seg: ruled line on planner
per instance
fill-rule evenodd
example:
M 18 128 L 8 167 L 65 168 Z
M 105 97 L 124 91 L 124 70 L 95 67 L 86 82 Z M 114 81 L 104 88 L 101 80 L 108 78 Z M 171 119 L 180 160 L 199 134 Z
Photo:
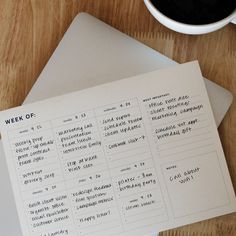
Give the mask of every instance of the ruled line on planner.
M 145 152 L 135 153 L 131 155 L 129 155 L 119 158 L 113 159 L 109 158 L 110 160 L 108 161 L 113 162 L 118 161 L 124 159 L 125 157 L 126 160 L 130 158 L 133 158 L 133 156 L 138 155 L 142 155 L 150 152 L 146 151 L 143 151 Z M 114 157 L 114 155 L 119 155 L 120 153 L 116 154 L 110 156 Z M 132 150 L 134 150 L 133 148 Z
M 179 142 L 183 140 L 192 138 L 197 137 L 208 134 L 211 134 L 208 132 L 203 132 L 205 133 L 201 133 L 199 134 L 193 135 L 186 137 L 180 138 L 182 139 L 174 140 L 170 141 L 161 143 L 159 142 L 155 142 L 160 144 L 157 145 L 161 146 L 159 145 L 165 145 L 170 143 Z
M 193 144 L 201 142 L 212 139 L 212 137 L 208 137 L 210 138 L 207 138 L 195 141 L 189 142 L 174 146 L 170 146 L 166 148 L 160 149 L 157 150 L 161 151 L 166 150 L 170 150 L 180 147 Z
M 168 122 L 160 124 L 154 124 L 156 125 L 152 124 L 153 129 L 154 128 L 157 127 L 171 124 L 176 123 L 179 121 L 187 119 L 194 119 L 192 118 L 196 119 L 195 118 L 205 115 L 204 116 L 206 115 L 204 113 L 200 113 L 200 114 L 193 116 L 194 115 L 186 117 L 178 119 L 176 119 L 172 122 Z
M 171 156 L 182 153 L 195 150 L 200 148 L 204 148 L 205 147 L 215 145 L 212 143 L 208 144 L 207 144 L 200 146 L 190 149 L 184 150 L 179 152 L 175 152 L 167 155 L 164 155 L 160 154 L 161 157 L 166 157 Z
M 131 214 L 125 214 L 124 212 L 125 217 L 133 217 L 143 214 L 155 211 L 160 211 L 158 210 L 162 211 L 160 210 L 165 210 L 163 206 L 159 206 L 159 207 L 154 208 L 144 211 L 140 211 L 139 213 Z M 165 214 L 164 212 L 163 214 Z
M 142 162 L 147 160 L 151 160 L 150 159 L 147 155 L 146 159 L 138 160 L 124 164 L 113 167 L 110 167 L 110 169 L 117 169 L 125 167 L 127 167 L 127 165 L 132 165 L 138 162 Z M 128 156 L 125 157 L 126 160 L 133 157 L 133 156 L 136 154 L 132 155 Z M 147 153 L 148 155 L 148 152 L 144 152 L 142 153 L 141 153 L 135 155 L 142 155 Z M 125 158 L 120 158 L 121 159 L 116 159 L 117 161 Z
M 94 233 L 97 232 L 95 233 L 105 231 L 116 228 L 121 228 L 122 227 L 120 223 L 119 225 L 114 225 L 116 226 L 110 227 L 108 230 L 106 227 L 100 230 L 95 230 L 87 232 L 89 233 L 84 233 L 84 235 L 81 231 L 80 233 L 83 235 L 81 236 L 88 235 L 92 236 L 90 235 Z M 108 222 L 103 222 L 103 224 L 110 223 Z M 81 228 L 82 230 L 86 228 Z M 91 226 L 88 226 L 89 229 Z
M 82 227 L 81 226 L 79 227 L 81 231 L 82 230 L 88 228 L 90 228 L 94 226 L 96 227 L 97 225 L 101 225 L 101 221 L 100 223 L 94 224 L 88 226 Z M 109 221 L 102 222 L 104 223 L 102 224 L 108 224 L 113 222 L 117 223 L 116 219 Z M 97 230 L 96 230 L 92 232 L 97 232 Z M 106 227 L 108 225 L 104 226 Z M 77 218 L 76 220 L 78 220 Z M 117 227 L 116 225 L 115 227 Z
M 147 144 L 143 145 L 142 146 L 142 147 L 137 148 L 133 148 L 118 152 L 112 153 L 107 153 L 106 152 L 107 156 L 111 156 L 124 153 L 135 150 L 143 148 L 145 148 L 146 150 Z M 108 160 L 111 161 L 113 160 Z
M 86 215 L 90 215 L 95 213 L 97 211 L 95 210 L 99 211 L 108 210 L 111 208 L 111 210 L 113 206 L 114 208 L 115 203 L 113 202 L 111 202 L 107 204 L 110 204 L 108 207 L 104 206 L 101 207 L 101 205 L 99 209 L 99 206 L 97 207 L 98 209 L 94 210 L 95 207 L 96 209 L 96 206 L 94 206 L 93 205 L 93 210 L 87 211 L 83 213 L 81 213 L 81 209 L 79 212 L 75 212 L 76 218 L 78 217 L 82 217 Z M 86 210 L 88 209 L 84 209 L 84 211 Z M 74 208 L 76 207 L 75 205 Z
M 154 191 L 157 189 L 160 189 L 159 185 L 158 187 L 148 189 L 148 190 L 139 191 L 138 194 L 144 194 L 147 192 Z M 137 192 L 127 195 L 123 196 L 120 196 L 120 198 L 127 198 L 131 197 L 135 195 L 137 195 Z M 159 200 L 156 202 L 164 202 L 160 200 Z
M 146 217 L 140 218 L 136 220 L 132 221 L 128 221 L 127 223 L 134 223 L 138 222 L 142 220 L 153 218 L 159 216 L 167 215 L 164 213 L 165 214 L 161 213 L 163 214 L 154 214 L 156 215 Z
M 131 135 L 123 136 L 123 137 L 119 139 L 115 139 L 108 141 L 110 142 L 106 141 L 104 144 L 104 145 L 108 145 L 114 143 L 114 142 L 118 143 L 123 141 L 125 139 L 129 139 L 137 137 L 144 136 L 146 139 L 146 136 L 142 133 L 136 133 L 135 135 L 135 133 Z

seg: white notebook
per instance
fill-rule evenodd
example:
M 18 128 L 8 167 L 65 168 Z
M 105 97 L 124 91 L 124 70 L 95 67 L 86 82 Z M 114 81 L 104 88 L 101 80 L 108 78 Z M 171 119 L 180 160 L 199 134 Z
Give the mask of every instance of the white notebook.
M 85 13 L 81 13 L 76 17 L 53 55 L 46 66 L 26 99 L 25 103 L 27 103 L 81 89 L 89 87 L 94 85 L 111 81 L 161 68 L 168 67 L 177 63 L 124 34 L 93 17 Z M 0 215 L 1 234 L 17 236 L 21 234 L 14 202 L 12 195 L 11 189 L 4 156 L 0 141 L 0 179 L 2 190 L 0 205 L 1 210 Z M 210 81 L 206 81 L 207 88 L 217 125 L 221 122 L 232 100 L 232 95 L 226 90 Z
M 236 199 L 204 82 L 197 62 L 192 62 L 105 84 L 0 112 L 0 130 L 22 230 L 24 236 L 61 235 L 74 236 L 78 235 L 115 236 L 142 236 L 236 211 Z

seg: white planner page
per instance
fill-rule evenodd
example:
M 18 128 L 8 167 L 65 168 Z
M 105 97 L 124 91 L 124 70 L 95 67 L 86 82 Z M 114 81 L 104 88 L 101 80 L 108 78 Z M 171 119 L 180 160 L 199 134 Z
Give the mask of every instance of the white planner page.
M 191 62 L 168 69 L 164 69 L 95 87 L 31 104 L 7 110 L 0 113 L 0 129 L 20 221 L 24 236 L 60 236 L 91 235 L 102 236 L 106 235 L 141 236 L 221 215 L 234 212 L 236 208 L 235 195 L 202 76 L 197 62 Z

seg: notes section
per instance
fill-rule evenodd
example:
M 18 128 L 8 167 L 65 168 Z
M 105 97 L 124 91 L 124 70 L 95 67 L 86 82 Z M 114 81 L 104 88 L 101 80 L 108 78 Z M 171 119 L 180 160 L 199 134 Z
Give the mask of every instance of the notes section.
M 169 163 L 162 166 L 162 170 L 165 177 L 168 190 L 175 217 L 178 217 L 192 214 L 193 213 L 204 211 L 216 208 L 222 206 L 226 205 L 229 201 L 227 193 L 225 190 L 225 185 L 222 176 L 216 153 L 212 152 L 207 154 L 206 154 L 189 158 Z
M 167 221 L 168 217 L 161 189 L 143 120 L 137 99 L 131 99 L 90 110 L 44 122 L 8 132 L 19 186 L 24 205 L 25 213 L 29 226 L 29 234 L 38 236 L 50 234 L 63 235 L 87 235 L 96 233 L 112 235 L 114 231 L 118 233 L 135 229 L 139 227 L 156 224 Z

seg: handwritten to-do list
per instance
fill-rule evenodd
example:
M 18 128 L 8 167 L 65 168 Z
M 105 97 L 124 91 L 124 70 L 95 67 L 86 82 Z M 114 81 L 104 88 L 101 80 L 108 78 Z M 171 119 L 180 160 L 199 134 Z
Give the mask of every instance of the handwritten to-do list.
M 233 189 L 217 132 L 209 102 L 197 62 L 193 62 L 176 67 L 126 79 L 63 96 L 8 110 L 0 113 L 0 124 L 8 166 L 22 229 L 24 235 L 36 236 L 117 235 L 142 235 L 186 224 L 235 211 L 236 203 Z

